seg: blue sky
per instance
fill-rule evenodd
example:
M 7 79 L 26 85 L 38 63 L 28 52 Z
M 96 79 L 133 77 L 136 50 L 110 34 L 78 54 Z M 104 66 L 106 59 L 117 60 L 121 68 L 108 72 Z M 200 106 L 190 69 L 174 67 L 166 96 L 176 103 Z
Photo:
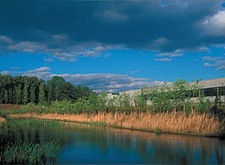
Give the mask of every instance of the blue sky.
M 5 0 L 0 2 L 0 70 L 1 74 L 36 76 L 43 79 L 47 80 L 56 75 L 61 76 L 75 85 L 87 85 L 92 89 L 98 91 L 103 89 L 107 91 L 115 92 L 119 91 L 137 89 L 143 86 L 148 86 L 159 85 L 165 82 L 172 82 L 178 79 L 184 79 L 191 81 L 198 79 L 211 79 L 225 77 L 225 5 L 224 1 L 160 1 L 60 1 L 19 1 Z

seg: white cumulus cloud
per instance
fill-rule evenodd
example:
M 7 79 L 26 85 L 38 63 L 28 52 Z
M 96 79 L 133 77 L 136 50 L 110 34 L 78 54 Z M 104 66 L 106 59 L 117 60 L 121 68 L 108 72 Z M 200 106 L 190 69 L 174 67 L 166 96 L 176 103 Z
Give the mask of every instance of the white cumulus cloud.
M 225 10 L 221 11 L 220 11 L 216 14 L 215 15 L 206 17 L 202 22 L 201 27 L 202 25 L 203 30 L 203 34 L 209 36 L 225 36 Z

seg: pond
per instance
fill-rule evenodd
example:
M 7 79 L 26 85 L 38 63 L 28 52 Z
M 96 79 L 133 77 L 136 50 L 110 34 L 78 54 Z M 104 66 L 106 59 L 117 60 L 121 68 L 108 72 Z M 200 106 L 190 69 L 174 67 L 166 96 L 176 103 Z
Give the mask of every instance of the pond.
M 60 148 L 55 159 L 45 162 L 48 164 L 190 164 L 225 164 L 225 140 L 217 138 L 212 138 L 180 135 L 160 134 L 122 129 L 109 128 L 107 127 L 73 123 L 69 122 L 65 123 L 62 122 L 26 120 L 14 122 L 15 127 L 11 126 L 7 133 L 11 137 L 9 139 L 19 142 L 30 142 L 37 143 L 55 140 L 60 144 Z

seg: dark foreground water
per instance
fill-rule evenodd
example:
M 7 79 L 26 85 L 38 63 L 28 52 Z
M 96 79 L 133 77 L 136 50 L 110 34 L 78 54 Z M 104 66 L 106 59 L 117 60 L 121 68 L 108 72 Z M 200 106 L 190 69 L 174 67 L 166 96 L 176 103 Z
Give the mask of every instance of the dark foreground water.
M 178 135 L 158 134 L 136 131 L 109 128 L 70 123 L 65 128 L 64 124 L 58 124 L 55 122 L 43 122 L 38 123 L 37 121 L 23 124 L 9 133 L 15 141 L 32 141 L 38 143 L 44 141 L 54 140 L 59 142 L 61 146 L 58 155 L 54 161 L 48 161 L 48 164 L 144 164 L 202 164 L 216 164 L 225 165 L 225 143 L 224 139 Z

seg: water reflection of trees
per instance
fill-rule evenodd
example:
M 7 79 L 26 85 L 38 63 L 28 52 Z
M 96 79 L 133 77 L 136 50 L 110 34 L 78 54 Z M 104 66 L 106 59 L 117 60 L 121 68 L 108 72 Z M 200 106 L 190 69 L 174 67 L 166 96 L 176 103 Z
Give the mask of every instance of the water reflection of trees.
M 185 136 L 180 136 L 170 135 L 174 137 L 173 138 L 165 137 L 163 137 L 167 135 L 162 135 L 162 137 L 160 137 L 156 140 L 152 139 L 151 143 L 153 147 L 153 153 L 154 159 L 156 159 L 160 160 L 164 163 L 181 164 L 193 164 L 191 163 L 200 164 L 206 164 L 211 161 L 212 161 L 214 157 L 218 159 L 218 155 L 216 154 L 219 148 L 223 149 L 225 145 L 224 142 L 218 139 L 214 138 L 195 137 Z M 225 154 L 221 149 L 219 152 L 220 153 L 220 157 Z M 214 162 L 216 164 L 221 164 L 221 161 L 225 161 L 220 159 L 220 161 Z
M 224 149 L 225 145 L 225 141 L 217 138 L 196 137 L 179 135 L 158 134 L 136 131 L 132 131 L 119 129 L 115 129 L 103 127 L 97 127 L 79 124 L 71 124 L 67 127 L 63 126 L 52 126 L 44 125 L 28 126 L 19 127 L 16 129 L 11 128 L 7 129 L 7 132 L 1 132 L 1 136 L 7 133 L 7 141 L 18 142 L 26 142 L 39 143 L 54 140 L 58 141 L 62 146 L 69 145 L 72 143 L 84 143 L 101 150 L 103 154 L 108 154 L 112 148 L 126 157 L 130 156 L 132 154 L 138 155 L 142 157 L 144 163 L 151 163 L 156 164 L 160 163 L 173 164 L 205 164 L 209 163 L 214 164 L 225 164 L 225 153 Z
M 0 139 L 3 140 L 8 143 L 26 143 L 24 142 L 33 143 L 40 143 L 53 140 L 57 141 L 62 145 L 64 145 L 72 142 L 73 141 L 73 137 L 71 136 L 67 136 L 68 134 L 68 130 L 65 130 L 63 126 L 62 128 L 62 125 L 53 125 L 55 126 L 47 125 L 43 125 L 43 123 L 38 123 L 38 120 L 36 125 L 28 125 L 30 124 L 22 125 L 16 125 L 19 123 L 9 123 L 6 128 L 2 129 Z
M 76 143 L 89 143 L 91 146 L 100 148 L 105 155 L 112 148 L 116 149 L 119 152 L 124 154 L 125 156 L 131 154 L 132 150 L 143 158 L 143 163 L 155 163 L 178 164 L 208 164 L 206 163 L 220 164 L 224 163 L 224 157 L 225 153 L 224 151 L 225 143 L 223 140 L 215 138 L 198 137 L 181 135 L 155 134 L 136 131 L 132 131 L 115 129 L 111 129 L 91 127 L 84 127 L 86 126 L 75 129 L 78 133 L 76 137 Z M 217 160 L 217 162 L 214 161 Z
M 50 126 L 43 127 L 43 123 L 37 121 L 34 126 L 34 122 L 29 123 L 29 121 L 27 122 L 13 121 L 11 120 L 6 123 L 0 126 L 0 164 L 10 163 L 11 164 L 19 163 L 24 164 L 31 162 L 35 164 L 46 164 L 48 160 L 48 162 L 55 163 L 55 158 L 58 152 L 59 142 L 61 145 L 66 144 L 69 142 L 72 142 L 72 138 L 66 138 L 61 136 L 62 134 L 66 135 L 67 131 L 59 131 L 58 126 L 54 127 Z M 56 128 L 58 132 L 56 135 Z

